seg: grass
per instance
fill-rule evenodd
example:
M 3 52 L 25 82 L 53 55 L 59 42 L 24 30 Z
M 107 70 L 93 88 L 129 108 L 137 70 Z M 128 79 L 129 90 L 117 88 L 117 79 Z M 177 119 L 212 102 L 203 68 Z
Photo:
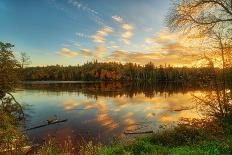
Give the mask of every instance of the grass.
M 219 141 L 206 141 L 202 143 L 190 145 L 182 145 L 173 147 L 169 146 L 165 146 L 160 144 L 155 144 L 150 141 L 151 140 L 144 138 L 146 139 L 138 139 L 133 142 L 134 143 L 128 144 L 120 144 L 110 147 L 105 147 L 97 154 L 102 155 L 151 155 L 158 155 L 162 154 L 183 155 L 189 154 L 190 155 L 214 155 L 231 154 L 231 149 L 228 143 L 222 143 Z
M 174 127 L 165 129 L 163 131 L 155 133 L 151 135 L 138 138 L 130 142 L 126 141 L 119 143 L 114 143 L 109 146 L 96 145 L 91 142 L 78 146 L 73 144 L 72 141 L 68 141 L 62 146 L 54 140 L 50 139 L 39 148 L 39 150 L 35 153 L 40 154 L 48 155 L 59 154 L 70 154 L 93 155 L 161 155 L 223 155 L 232 154 L 232 134 L 226 128 L 226 130 L 216 121 L 209 120 L 205 119 L 198 119 L 188 120 L 186 119 L 181 121 L 181 123 Z
M 5 154 L 3 155 L 12 154 L 21 154 L 19 153 L 23 151 L 20 149 L 24 146 L 26 146 L 26 138 L 22 133 L 14 124 L 15 121 L 12 118 L 12 117 L 5 113 L 1 112 L 0 113 L 0 154 Z
M 224 132 L 223 128 L 221 128 L 217 122 L 202 119 L 200 120 L 186 120 L 173 128 L 164 130 L 163 132 L 159 132 L 149 136 L 141 138 L 138 138 L 132 142 L 126 143 L 115 144 L 111 146 L 106 146 L 102 148 L 97 153 L 100 155 L 158 155 L 162 154 L 173 155 L 218 155 L 226 155 L 232 154 L 232 135 Z

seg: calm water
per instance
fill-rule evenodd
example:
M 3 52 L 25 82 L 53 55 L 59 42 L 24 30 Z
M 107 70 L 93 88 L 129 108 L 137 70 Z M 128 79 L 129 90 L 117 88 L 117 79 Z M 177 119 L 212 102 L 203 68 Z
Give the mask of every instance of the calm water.
M 15 93 L 15 97 L 26 106 L 25 112 L 27 115 L 26 128 L 32 127 L 45 124 L 47 119 L 55 117 L 55 114 L 58 119 L 68 119 L 68 121 L 28 131 L 27 133 L 31 140 L 35 142 L 41 142 L 48 134 L 56 137 L 59 139 L 63 139 L 69 136 L 76 139 L 81 139 L 92 140 L 97 142 L 106 143 L 110 141 L 115 137 L 125 138 L 124 131 L 129 130 L 139 129 L 139 131 L 158 130 L 161 124 L 169 124 L 177 122 L 182 117 L 198 117 L 200 116 L 195 109 L 190 109 L 195 106 L 192 101 L 192 94 L 198 94 L 202 91 L 192 88 L 185 88 L 174 85 L 167 85 L 161 86 L 145 84 L 146 85 L 138 85 L 114 83 L 48 83 L 42 82 L 44 83 L 26 83 L 21 89 Z

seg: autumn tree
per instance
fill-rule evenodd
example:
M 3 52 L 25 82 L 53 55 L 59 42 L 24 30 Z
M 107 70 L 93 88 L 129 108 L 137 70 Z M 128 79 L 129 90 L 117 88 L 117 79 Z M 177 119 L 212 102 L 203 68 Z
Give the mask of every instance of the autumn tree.
M 14 55 L 12 49 L 15 46 L 11 45 L 13 44 L 0 42 L 0 99 L 3 98 L 8 92 L 8 94 L 13 91 L 18 81 L 18 70 L 16 70 L 20 67 L 19 64 Z
M 15 46 L 11 45 L 13 44 L 0 42 L 0 152 L 5 153 L 4 150 L 9 150 L 9 153 L 14 147 L 16 151 L 17 150 L 22 147 L 23 146 L 25 146 L 25 138 L 22 133 L 18 128 L 20 122 L 24 119 L 24 115 L 22 107 L 16 100 L 12 94 L 11 93 L 15 88 L 19 80 L 18 72 L 20 71 L 20 65 L 16 58 L 15 57 L 12 48 Z M 17 151 L 15 152 L 11 152 L 11 154 L 17 154 Z
M 214 117 L 222 119 L 232 120 L 232 98 L 226 90 L 225 85 L 225 68 L 231 67 L 232 63 L 231 59 L 232 43 L 232 0 L 178 0 L 173 3 L 173 5 L 167 17 L 167 24 L 172 31 L 179 31 L 191 34 L 195 37 L 202 38 L 202 46 L 205 47 L 202 51 L 203 55 L 202 56 L 204 60 L 206 60 L 208 66 L 214 74 L 213 81 L 215 91 L 206 94 L 202 97 L 196 97 L 199 102 L 209 107 L 209 111 L 210 115 L 214 114 Z M 214 66 L 222 67 L 222 81 L 218 82 L 217 79 L 217 74 Z
M 176 0 L 173 4 L 167 17 L 167 24 L 172 31 L 182 31 L 194 34 L 196 36 L 201 37 L 205 39 L 204 45 L 207 44 L 207 48 L 214 52 L 217 51 L 221 58 L 221 64 L 220 64 L 223 69 L 228 66 L 231 62 L 232 36 L 232 0 Z

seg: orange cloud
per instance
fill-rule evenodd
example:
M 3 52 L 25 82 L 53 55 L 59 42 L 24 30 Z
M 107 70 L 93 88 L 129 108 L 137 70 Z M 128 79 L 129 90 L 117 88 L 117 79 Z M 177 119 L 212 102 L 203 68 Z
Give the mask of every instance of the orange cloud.
M 105 37 L 109 35 L 109 34 L 113 32 L 113 29 L 110 27 L 107 26 L 105 27 L 100 30 L 98 30 L 96 34 L 91 36 L 90 38 L 95 42 L 98 43 L 104 43 L 105 41 Z
M 81 49 L 80 51 L 80 55 L 81 54 L 84 56 L 93 56 L 93 53 L 88 49 Z
M 77 55 L 77 52 L 73 51 L 68 48 L 63 48 L 57 53 L 60 55 L 67 57 L 73 57 Z
M 121 26 L 124 31 L 123 31 L 121 35 L 122 39 L 123 42 L 127 44 L 130 44 L 130 40 L 133 36 L 134 35 L 133 31 L 134 27 L 132 25 L 128 24 L 122 24 Z
M 187 35 L 184 35 L 180 33 L 171 33 L 166 29 L 164 29 L 152 37 L 148 38 L 145 38 L 144 43 L 145 44 L 140 45 L 141 51 L 131 51 L 119 50 L 111 52 L 111 54 L 104 60 L 109 61 L 134 62 L 141 64 L 144 64 L 148 62 L 152 62 L 157 65 L 167 64 L 179 66 L 180 65 L 188 66 L 194 64 L 197 55 L 201 54 L 200 44 L 201 40 L 199 39 L 195 39 L 191 38 Z M 132 34 L 131 31 L 125 31 L 121 36 L 124 42 L 129 43 L 129 39 L 133 36 L 133 32 Z M 134 30 L 128 25 L 127 25 L 123 27 L 127 30 Z M 136 46 L 133 47 L 139 48 L 137 44 Z
M 132 25 L 128 24 L 123 24 L 122 27 L 125 31 L 132 31 L 134 28 Z
M 101 58 L 103 55 L 105 51 L 105 47 L 103 46 L 98 46 L 96 47 L 97 53 L 95 55 L 97 58 Z

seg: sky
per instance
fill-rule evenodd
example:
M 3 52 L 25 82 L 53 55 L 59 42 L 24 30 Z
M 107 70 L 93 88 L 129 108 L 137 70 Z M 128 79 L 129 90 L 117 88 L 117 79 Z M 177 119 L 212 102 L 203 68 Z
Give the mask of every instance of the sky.
M 165 25 L 165 19 L 171 4 L 171 0 L 0 0 L 0 17 L 1 21 L 0 36 L 0 41 L 5 42 L 9 42 L 15 45 L 15 51 L 20 52 L 26 52 L 31 58 L 32 66 L 55 65 L 55 64 L 68 65 L 73 65 L 82 64 L 86 62 L 95 60 L 102 61 L 132 62 L 142 64 L 152 62 L 157 65 L 165 64 L 178 65 L 184 65 L 189 64 L 189 59 L 184 60 L 180 56 L 185 48 L 184 39 L 180 39 L 180 35 L 171 33 Z

